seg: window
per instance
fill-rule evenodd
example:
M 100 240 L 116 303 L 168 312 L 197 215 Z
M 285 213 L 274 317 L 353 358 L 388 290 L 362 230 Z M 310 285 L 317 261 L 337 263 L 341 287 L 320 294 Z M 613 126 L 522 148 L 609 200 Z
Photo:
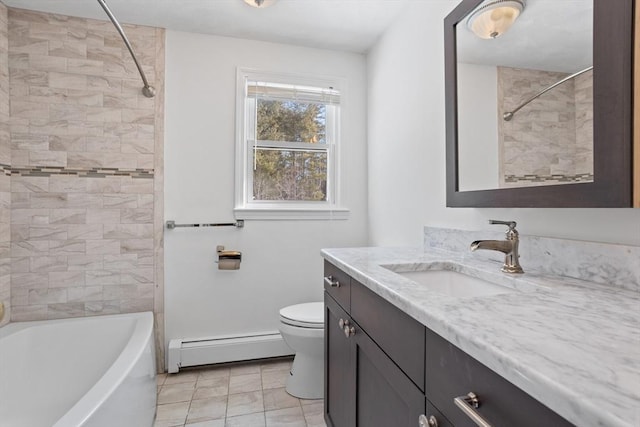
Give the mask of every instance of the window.
M 236 216 L 240 218 L 305 219 L 339 218 L 346 217 L 347 211 L 338 206 L 338 165 L 340 94 L 338 83 L 327 80 L 238 70 L 238 101 L 237 118 L 238 130 L 236 153 Z

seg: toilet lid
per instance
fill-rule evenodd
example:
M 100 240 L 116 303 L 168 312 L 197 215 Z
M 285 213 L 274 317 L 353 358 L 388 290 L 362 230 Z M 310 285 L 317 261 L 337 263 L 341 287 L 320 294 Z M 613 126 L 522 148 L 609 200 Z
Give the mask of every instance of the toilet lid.
M 280 311 L 280 317 L 283 322 L 291 325 L 312 328 L 324 328 L 324 306 L 323 302 L 314 302 L 294 305 L 283 308 Z

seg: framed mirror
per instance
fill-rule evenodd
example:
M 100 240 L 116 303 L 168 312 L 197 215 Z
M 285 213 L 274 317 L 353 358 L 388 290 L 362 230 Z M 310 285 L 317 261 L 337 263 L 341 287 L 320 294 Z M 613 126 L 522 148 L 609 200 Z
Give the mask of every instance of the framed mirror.
M 631 207 L 631 162 L 632 0 L 500 0 L 464 0 L 445 18 L 445 44 L 447 160 L 447 207 Z M 498 9 L 505 6 L 512 6 L 512 10 Z

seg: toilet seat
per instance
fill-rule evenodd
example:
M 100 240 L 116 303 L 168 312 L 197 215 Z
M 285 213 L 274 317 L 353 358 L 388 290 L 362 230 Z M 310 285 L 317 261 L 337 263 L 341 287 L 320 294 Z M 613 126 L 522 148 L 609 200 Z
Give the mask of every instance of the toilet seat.
M 293 326 L 316 329 L 324 329 L 324 302 L 314 302 L 294 305 L 283 308 L 280 311 L 280 322 Z

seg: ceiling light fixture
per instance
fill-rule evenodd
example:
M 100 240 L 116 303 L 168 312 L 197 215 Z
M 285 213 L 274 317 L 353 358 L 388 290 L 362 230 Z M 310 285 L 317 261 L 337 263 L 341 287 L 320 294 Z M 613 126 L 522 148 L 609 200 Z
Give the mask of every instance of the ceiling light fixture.
M 473 12 L 467 20 L 467 27 L 477 36 L 484 39 L 494 39 L 505 33 L 512 25 L 525 8 L 525 0 L 493 0 L 482 5 Z
M 273 4 L 277 0 L 244 0 L 244 2 L 255 8 L 265 8 Z

